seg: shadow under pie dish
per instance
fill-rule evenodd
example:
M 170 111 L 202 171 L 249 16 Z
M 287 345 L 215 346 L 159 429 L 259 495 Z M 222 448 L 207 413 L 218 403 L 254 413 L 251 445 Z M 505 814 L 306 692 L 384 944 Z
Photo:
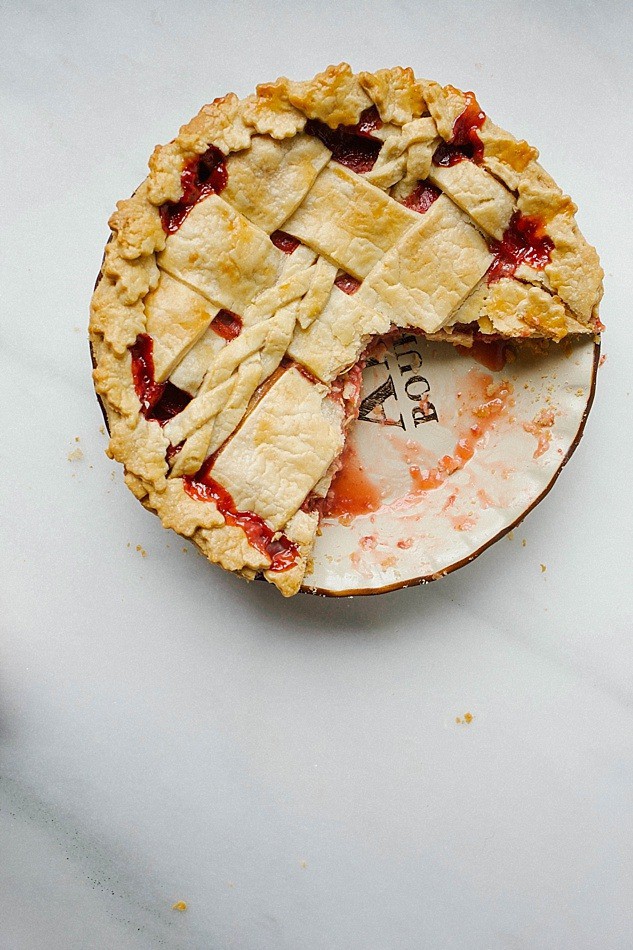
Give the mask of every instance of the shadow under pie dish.
M 148 176 L 131 198 L 118 203 L 91 309 L 90 333 L 96 390 L 104 405 L 111 437 L 109 454 L 124 465 L 127 486 L 168 527 L 191 539 L 210 560 L 249 579 L 262 575 L 288 597 L 299 590 L 306 574 L 327 495 L 360 403 L 361 373 L 372 344 L 401 330 L 424 340 L 469 348 L 503 342 L 518 348 L 598 335 L 602 274 L 597 254 L 577 229 L 574 205 L 538 163 L 538 151 L 492 124 L 471 93 L 415 78 L 411 69 L 396 68 L 356 74 L 344 63 L 301 83 L 282 78 L 242 100 L 231 94 L 204 107 L 173 141 L 154 150 Z

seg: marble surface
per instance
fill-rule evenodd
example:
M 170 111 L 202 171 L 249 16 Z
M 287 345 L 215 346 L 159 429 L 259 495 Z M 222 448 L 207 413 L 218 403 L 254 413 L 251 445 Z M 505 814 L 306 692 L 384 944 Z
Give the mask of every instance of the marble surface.
M 0 946 L 5 950 L 172 950 L 420 950 L 628 950 L 633 944 L 633 780 L 630 369 L 630 170 L 632 143 L 629 113 L 631 6 L 623 2 L 375 2 L 106 2 L 94 4 L 7 1 L 0 6 L 3 200 L 1 265 L 2 569 L 0 623 Z M 582 443 L 553 491 L 520 528 L 469 566 L 435 585 L 363 600 L 324 601 L 302 595 L 287 603 L 262 584 L 247 586 L 206 564 L 137 504 L 108 459 L 91 385 L 86 333 L 88 303 L 114 203 L 140 182 L 149 153 L 207 100 L 232 88 L 241 94 L 282 73 L 301 78 L 344 58 L 360 69 L 410 63 L 421 74 L 476 90 L 493 119 L 539 145 L 543 163 L 580 205 L 579 224 L 602 253 L 606 274 L 604 353 L 597 397 Z

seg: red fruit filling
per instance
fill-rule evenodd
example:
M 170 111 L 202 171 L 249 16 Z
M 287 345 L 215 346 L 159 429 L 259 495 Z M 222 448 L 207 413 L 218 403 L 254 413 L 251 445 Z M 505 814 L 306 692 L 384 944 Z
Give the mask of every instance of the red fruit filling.
M 507 361 L 508 345 L 506 341 L 499 339 L 490 341 L 474 336 L 471 347 L 459 345 L 456 348 L 459 352 L 470 357 L 488 369 L 495 372 L 501 371 L 505 366 Z M 468 332 L 471 332 L 472 328 L 467 328 Z
M 525 263 L 538 270 L 542 270 L 549 262 L 554 243 L 544 232 L 543 222 L 535 217 L 524 216 L 517 210 L 513 215 L 501 241 L 490 240 L 489 245 L 494 258 L 487 275 L 488 285 L 505 277 L 512 277 L 520 264 Z
M 452 166 L 468 158 L 478 164 L 482 162 L 484 147 L 478 133 L 487 117 L 480 108 L 473 92 L 466 92 L 465 96 L 467 103 L 466 108 L 455 120 L 451 142 L 441 142 L 433 155 L 433 165 L 444 167 Z
M 406 197 L 402 203 L 405 206 L 419 213 L 424 214 L 441 194 L 440 190 L 427 181 L 420 181 L 414 190 Z
M 298 563 L 299 553 L 297 545 L 282 533 L 278 535 L 270 528 L 261 517 L 252 512 L 238 510 L 230 493 L 210 476 L 216 456 L 210 456 L 196 474 L 182 477 L 184 490 L 193 498 L 203 501 L 213 501 L 224 518 L 227 524 L 240 527 L 245 533 L 251 545 L 271 560 L 269 571 L 280 572 L 290 569 Z
M 309 120 L 304 128 L 306 133 L 318 137 L 332 153 L 333 160 L 358 173 L 371 172 L 382 146 L 382 141 L 373 137 L 372 133 L 381 128 L 382 124 L 377 108 L 373 106 L 363 112 L 358 123 L 354 125 L 340 125 L 335 130 L 316 120 Z
M 361 282 L 352 276 L 342 271 L 335 279 L 334 284 L 345 293 L 349 295 L 353 295 L 360 288 Z
M 280 230 L 275 230 L 270 236 L 272 243 L 282 252 L 289 255 L 293 253 L 300 244 L 300 241 L 285 232 Z
M 148 334 L 140 334 L 130 349 L 132 360 L 132 374 L 136 393 L 140 401 L 142 413 L 146 419 L 156 421 L 162 426 L 186 407 L 192 398 L 190 394 L 180 389 L 168 381 L 164 383 L 156 383 L 153 356 L 153 340 Z
M 336 517 L 351 521 L 357 516 L 375 511 L 381 506 L 383 498 L 379 487 L 366 476 L 365 469 L 351 440 L 346 445 L 339 461 L 338 470 L 335 475 L 323 507 L 323 515 L 331 517 Z
M 210 327 L 215 333 L 227 341 L 235 339 L 240 333 L 243 326 L 243 322 L 240 316 L 228 310 L 221 309 L 216 315 L 211 322 Z
M 364 355 L 347 373 L 334 380 L 330 389 L 329 398 L 341 405 L 344 414 L 343 423 L 343 431 L 347 429 L 354 420 L 358 418 L 362 383 L 362 375 L 365 364 Z M 351 450 L 344 446 L 343 450 L 332 462 L 325 476 L 330 479 L 330 486 L 325 497 L 312 492 L 306 498 L 301 509 L 308 512 L 317 512 L 321 519 L 325 513 L 330 514 L 330 502 L 334 489 L 334 485 L 338 482 L 342 468 L 347 464 Z
M 169 234 L 176 232 L 193 206 L 204 197 L 211 194 L 219 194 L 226 186 L 228 179 L 225 156 L 219 149 L 212 145 L 205 153 L 187 163 L 181 175 L 182 197 L 178 202 L 167 202 L 160 207 L 160 216 L 164 231 Z

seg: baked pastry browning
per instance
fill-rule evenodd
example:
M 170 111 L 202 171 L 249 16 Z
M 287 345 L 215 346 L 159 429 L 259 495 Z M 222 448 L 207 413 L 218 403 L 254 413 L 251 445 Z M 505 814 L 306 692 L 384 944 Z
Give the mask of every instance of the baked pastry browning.
M 343 63 L 303 83 L 281 78 L 241 101 L 232 93 L 207 105 L 171 142 L 154 150 L 147 179 L 110 217 L 111 235 L 92 302 L 90 328 L 95 387 L 106 410 L 110 434 L 109 455 L 123 464 L 128 487 L 168 527 L 193 540 L 210 560 L 251 580 L 260 573 L 288 597 L 299 590 L 308 566 L 322 506 L 343 449 L 346 430 L 358 411 L 362 357 L 373 338 L 399 328 L 466 346 L 477 340 L 560 340 L 570 334 L 598 334 L 603 275 L 597 255 L 575 225 L 575 206 L 538 163 L 537 150 L 494 125 L 470 92 L 416 78 L 410 68 L 355 74 Z

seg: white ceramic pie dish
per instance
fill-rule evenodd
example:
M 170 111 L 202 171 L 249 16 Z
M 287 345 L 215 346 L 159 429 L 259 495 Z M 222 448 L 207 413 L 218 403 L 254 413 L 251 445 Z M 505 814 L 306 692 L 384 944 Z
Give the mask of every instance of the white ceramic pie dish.
M 372 595 L 429 582 L 466 565 L 516 526 L 548 493 L 579 443 L 594 396 L 600 346 L 592 340 L 550 346 L 545 355 L 521 350 L 515 360 L 496 372 L 483 367 L 472 356 L 449 345 L 405 336 L 383 352 L 377 365 L 366 367 L 363 378 L 363 407 L 351 437 L 353 457 L 346 464 L 357 472 L 360 487 L 351 502 L 357 509 L 376 508 L 354 516 L 324 517 L 315 549 L 313 571 L 306 578 L 302 591 L 328 596 Z M 438 467 L 439 458 L 448 455 L 454 458 L 456 443 L 466 434 L 466 456 L 473 449 L 472 459 L 450 474 Z M 506 380 L 511 392 L 502 387 L 498 406 L 493 393 Z M 470 432 L 470 426 L 479 424 L 481 435 Z M 484 390 L 491 385 L 492 405 Z

